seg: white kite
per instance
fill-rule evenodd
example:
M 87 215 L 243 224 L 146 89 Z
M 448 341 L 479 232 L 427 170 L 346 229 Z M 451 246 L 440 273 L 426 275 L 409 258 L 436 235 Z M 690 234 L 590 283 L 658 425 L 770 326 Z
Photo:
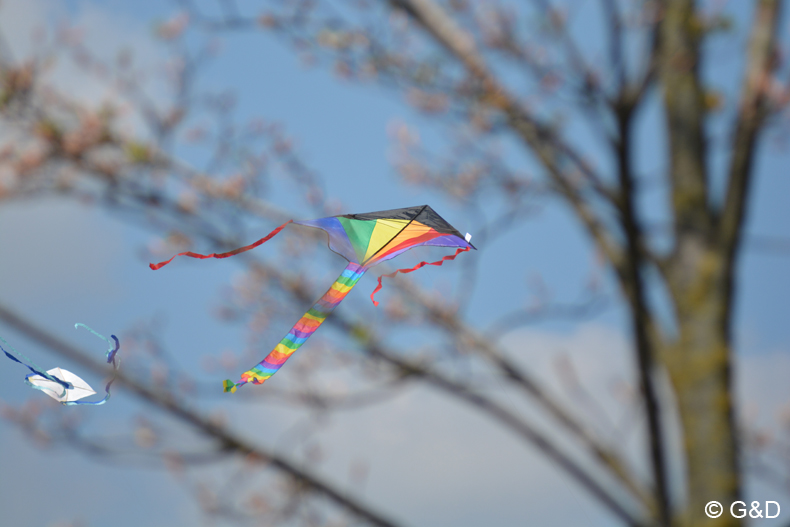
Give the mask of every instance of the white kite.
M 37 374 L 33 375 L 27 377 L 28 382 L 34 387 L 42 391 L 54 399 L 60 402 L 72 402 L 97 393 L 84 380 L 67 370 L 58 367 L 46 371 L 49 375 L 71 384 L 71 388 L 64 390 L 62 385 L 58 382 L 52 381 Z
M 105 388 L 105 397 L 98 401 L 87 401 L 79 402 L 79 400 L 96 393 L 88 383 L 70 371 L 57 367 L 45 372 L 28 358 L 18 352 L 0 336 L 1 341 L 10 349 L 13 355 L 0 346 L 0 348 L 8 358 L 26 366 L 32 373 L 25 376 L 25 382 L 32 387 L 45 393 L 49 396 L 65 405 L 103 405 L 110 397 L 110 388 L 115 379 L 114 375 Z M 118 339 L 115 335 L 111 335 L 113 342 L 99 334 L 84 324 L 76 323 L 75 328 L 82 326 L 98 337 L 108 342 L 110 346 L 106 355 L 107 363 L 112 363 L 114 371 L 118 368 L 120 361 L 116 356 L 120 346 Z M 20 358 L 28 361 L 23 362 Z

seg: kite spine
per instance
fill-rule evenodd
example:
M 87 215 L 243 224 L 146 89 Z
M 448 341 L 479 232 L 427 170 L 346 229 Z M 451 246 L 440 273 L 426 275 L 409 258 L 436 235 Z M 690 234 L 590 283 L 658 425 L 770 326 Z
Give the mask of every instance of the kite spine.
M 342 273 L 329 289 L 316 303 L 293 327 L 290 331 L 270 353 L 257 365 L 241 375 L 241 380 L 237 383 L 227 380 L 223 382 L 224 392 L 235 392 L 238 387 L 248 383 L 261 384 L 274 375 L 290 357 L 317 329 L 360 279 L 367 269 L 355 263 L 349 263 Z

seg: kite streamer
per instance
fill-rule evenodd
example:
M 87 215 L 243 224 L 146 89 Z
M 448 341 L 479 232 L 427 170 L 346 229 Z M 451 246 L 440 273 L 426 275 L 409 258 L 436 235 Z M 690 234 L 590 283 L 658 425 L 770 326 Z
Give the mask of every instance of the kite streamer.
M 290 223 L 318 228 L 327 232 L 329 249 L 343 257 L 350 263 L 332 286 L 296 324 L 286 336 L 259 364 L 242 374 L 239 382 L 223 381 L 224 392 L 235 392 L 237 388 L 247 383 L 262 384 L 281 368 L 287 360 L 317 329 L 368 269 L 418 246 L 455 247 L 456 252 L 435 262 L 423 262 L 412 268 L 399 270 L 378 278 L 378 286 L 370 296 L 375 306 L 379 303 L 373 298 L 382 287 L 382 280 L 384 276 L 391 277 L 398 273 L 409 273 L 428 265 L 441 266 L 444 261 L 455 259 L 458 254 L 476 248 L 470 243 L 471 235 L 463 236 L 428 205 L 361 214 L 348 214 L 306 221 L 288 221 L 257 242 L 226 253 L 203 255 L 191 252 L 180 253 L 176 256 L 188 256 L 196 258 L 225 258 L 254 248 L 269 240 Z M 158 264 L 149 264 L 151 269 L 157 270 L 171 262 L 175 257 Z
M 252 244 L 224 253 L 213 253 L 208 255 L 204 255 L 192 252 L 185 252 L 179 253 L 168 260 L 155 264 L 149 264 L 149 267 L 153 270 L 157 270 L 168 264 L 177 256 L 188 256 L 193 258 L 202 259 L 214 258 L 221 259 L 230 257 L 253 249 L 261 245 L 276 235 L 291 222 L 292 224 L 292 220 L 290 220 L 285 223 L 271 232 L 265 237 L 260 239 Z
M 6 341 L 0 336 L 1 341 L 10 349 L 14 356 L 1 346 L 0 347 L 7 357 L 27 367 L 32 373 L 25 376 L 25 382 L 33 388 L 41 391 L 65 405 L 71 406 L 78 405 L 103 405 L 110 397 L 110 388 L 115 379 L 114 375 L 105 387 L 105 397 L 98 401 L 79 401 L 83 398 L 96 393 L 84 380 L 67 370 L 57 367 L 45 372 L 32 361 L 17 351 Z M 120 364 L 117 354 L 120 347 L 120 343 L 115 335 L 111 335 L 113 342 L 84 324 L 76 323 L 75 329 L 81 326 L 111 345 L 106 354 L 107 363 L 112 363 L 114 371 Z
M 325 294 L 317 302 L 294 326 L 291 330 L 269 354 L 257 365 L 241 375 L 241 380 L 237 383 L 227 380 L 223 381 L 224 392 L 235 392 L 238 387 L 246 383 L 261 384 L 274 375 L 290 357 L 318 328 L 335 308 L 345 297 L 366 271 L 355 263 L 349 263 L 342 273 Z
M 378 277 L 378 284 L 377 286 L 371 295 L 371 299 L 374 305 L 378 306 L 379 302 L 375 300 L 375 294 L 383 288 L 382 283 L 382 279 L 386 277 L 391 278 L 399 273 L 406 274 L 417 270 L 427 265 L 437 266 L 441 266 L 444 261 L 453 260 L 462 252 L 468 251 L 469 247 L 459 247 L 453 255 L 444 256 L 442 259 L 434 262 L 427 262 L 423 261 L 411 268 L 398 269 L 391 273 L 382 275 Z

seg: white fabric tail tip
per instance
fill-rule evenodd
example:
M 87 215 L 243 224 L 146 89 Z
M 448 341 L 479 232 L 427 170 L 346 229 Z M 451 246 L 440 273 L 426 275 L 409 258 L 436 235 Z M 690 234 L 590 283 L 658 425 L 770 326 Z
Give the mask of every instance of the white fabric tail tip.
M 467 233 L 466 234 L 465 238 L 466 242 L 469 242 L 471 240 L 472 236 L 471 234 Z

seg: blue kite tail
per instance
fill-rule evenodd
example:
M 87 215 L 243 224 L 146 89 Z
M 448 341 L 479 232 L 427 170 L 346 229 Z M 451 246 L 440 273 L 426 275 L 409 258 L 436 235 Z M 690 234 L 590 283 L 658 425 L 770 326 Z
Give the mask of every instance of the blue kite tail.
M 112 363 L 113 367 L 113 371 L 116 372 L 120 364 L 120 360 L 116 360 L 116 356 L 119 350 L 120 346 L 119 340 L 115 335 L 111 335 L 112 341 L 100 334 L 96 332 L 86 325 L 81 323 L 75 323 L 75 329 L 81 326 L 85 328 L 99 338 L 111 344 L 106 354 L 107 363 Z M 110 389 L 116 377 L 114 373 L 112 377 L 105 387 L 105 397 L 98 401 L 75 401 L 63 402 L 61 403 L 68 406 L 87 405 L 91 405 L 96 406 L 105 404 L 111 396 Z
M 0 336 L 0 340 L 16 355 L 20 357 L 19 359 L 10 353 L 0 345 L 0 348 L 8 358 L 28 368 L 32 373 L 25 377 L 25 383 L 35 389 L 44 391 L 43 389 L 30 383 L 28 378 L 33 375 L 38 375 L 50 381 L 57 383 L 63 387 L 63 392 L 58 396 L 62 397 L 66 394 L 66 390 L 74 388 L 72 384 L 51 375 L 38 366 L 31 360 L 16 350 L 4 339 Z M 20 358 L 29 362 L 30 363 L 24 362 Z

